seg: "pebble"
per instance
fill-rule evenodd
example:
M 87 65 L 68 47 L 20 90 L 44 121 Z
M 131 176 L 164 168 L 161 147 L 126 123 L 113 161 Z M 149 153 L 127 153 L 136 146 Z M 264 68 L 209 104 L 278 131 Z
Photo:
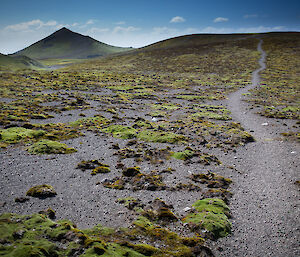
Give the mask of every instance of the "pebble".
M 192 209 L 190 207 L 186 207 L 182 210 L 186 212 L 190 210 Z

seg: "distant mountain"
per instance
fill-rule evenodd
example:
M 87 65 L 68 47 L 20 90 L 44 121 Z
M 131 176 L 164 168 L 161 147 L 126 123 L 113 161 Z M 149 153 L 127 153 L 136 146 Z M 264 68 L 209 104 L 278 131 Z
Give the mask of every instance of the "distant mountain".
M 93 58 L 130 50 L 131 48 L 116 47 L 98 41 L 88 36 L 85 36 L 74 32 L 64 27 L 45 38 L 35 43 L 24 49 L 13 54 L 14 56 L 19 55 L 24 55 L 38 60 L 47 59 L 82 59 Z
M 37 61 L 30 58 L 29 57 L 20 55 L 21 56 L 12 56 L 4 55 L 0 53 L 0 71 L 13 70 L 13 71 L 17 70 L 26 69 L 42 69 L 46 67 Z

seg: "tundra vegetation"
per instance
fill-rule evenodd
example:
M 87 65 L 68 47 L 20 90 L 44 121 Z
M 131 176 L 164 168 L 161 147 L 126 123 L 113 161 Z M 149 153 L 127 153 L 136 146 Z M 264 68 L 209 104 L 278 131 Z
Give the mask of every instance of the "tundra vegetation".
M 44 154 L 52 156 L 59 154 L 74 154 L 82 149 L 80 143 L 74 146 L 72 139 L 84 140 L 84 134 L 93 134 L 95 140 L 105 138 L 111 150 L 104 161 L 87 159 L 72 163 L 75 171 L 90 173 L 95 185 L 117 192 L 160 192 L 181 193 L 197 192 L 199 197 L 186 206 L 184 212 L 173 207 L 175 196 L 167 203 L 160 198 L 150 199 L 146 203 L 134 197 L 107 199 L 108 202 L 116 202 L 133 218 L 127 227 L 107 227 L 100 224 L 87 229 L 78 229 L 73 222 L 66 220 L 55 220 L 54 210 L 29 215 L 5 213 L 0 216 L 0 255 L 7 256 L 200 256 L 213 256 L 206 244 L 206 238 L 214 240 L 228 235 L 231 230 L 230 213 L 231 179 L 224 177 L 222 171 L 235 168 L 223 166 L 217 153 L 227 153 L 255 140 L 252 135 L 232 119 L 230 112 L 222 102 L 228 94 L 251 83 L 251 74 L 258 66 L 259 54 L 256 49 L 258 40 L 254 35 L 192 35 L 168 40 L 137 50 L 79 63 L 54 71 L 39 71 L 23 70 L 1 73 L 0 126 L 0 145 L 3 151 L 19 148 L 44 159 Z M 267 68 L 262 75 L 262 85 L 247 96 L 247 100 L 257 106 L 262 116 L 285 119 L 299 119 L 299 103 L 297 99 L 300 89 L 296 63 L 299 49 L 295 47 L 295 39 L 299 44 L 299 35 L 287 34 L 263 34 L 264 48 L 267 52 Z M 27 196 L 40 198 L 55 197 L 61 193 L 52 186 L 43 183 L 28 190 Z M 196 163 L 201 171 L 193 171 L 182 174 L 178 167 L 188 170 L 189 165 Z M 291 140 L 299 138 L 299 133 L 283 131 Z M 109 158 L 117 158 L 117 162 L 112 165 Z

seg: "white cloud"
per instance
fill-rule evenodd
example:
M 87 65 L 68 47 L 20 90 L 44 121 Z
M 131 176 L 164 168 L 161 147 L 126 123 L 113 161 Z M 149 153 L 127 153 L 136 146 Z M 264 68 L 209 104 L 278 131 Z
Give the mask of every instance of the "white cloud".
M 214 19 L 215 24 L 216 23 L 222 22 L 226 22 L 230 19 L 222 17 L 218 17 Z
M 44 22 L 38 19 L 30 21 L 26 22 L 24 22 L 20 23 L 6 26 L 5 29 L 5 30 L 12 31 L 23 31 L 35 29 L 39 29 L 43 27 L 50 26 L 57 26 L 57 22 L 53 20 L 47 21 L 49 22 Z
M 165 27 L 154 27 L 152 31 L 152 34 L 158 35 L 162 35 L 162 34 L 166 35 L 170 35 L 174 34 L 178 32 L 178 30 L 176 29 Z
M 117 25 L 123 25 L 127 23 L 124 21 L 120 21 L 115 23 Z
M 210 33 L 219 34 L 238 33 L 261 33 L 275 31 L 287 31 L 288 29 L 284 26 L 280 26 L 268 27 L 264 26 L 250 27 L 230 28 L 217 28 L 209 26 L 202 29 L 199 29 L 197 33 Z
M 246 19 L 252 18 L 256 18 L 259 16 L 256 14 L 247 14 L 242 17 Z
M 136 31 L 140 30 L 139 28 L 131 26 L 127 27 L 117 26 L 113 29 L 113 33 L 127 33 Z
M 185 22 L 185 19 L 183 17 L 179 16 L 177 16 L 173 17 L 170 21 L 170 23 L 180 23 Z
M 95 23 L 95 21 L 91 19 L 87 21 L 86 24 L 86 25 L 90 25 Z
M 106 28 L 101 28 L 93 27 L 89 29 L 85 34 L 89 34 L 87 35 L 91 34 L 102 33 L 106 33 L 110 31 L 110 29 Z

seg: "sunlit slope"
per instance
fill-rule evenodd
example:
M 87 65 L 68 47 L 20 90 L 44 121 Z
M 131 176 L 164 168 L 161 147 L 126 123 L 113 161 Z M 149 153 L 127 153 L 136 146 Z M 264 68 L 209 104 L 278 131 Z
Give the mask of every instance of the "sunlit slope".
M 84 36 L 78 33 L 73 32 L 65 28 L 62 28 L 49 36 L 14 54 L 15 55 L 25 55 L 31 58 L 38 59 L 83 59 L 92 58 L 129 50 L 129 48 L 125 48 L 112 46 L 98 41 L 88 36 Z
M 185 76 L 200 76 L 209 75 L 211 80 L 218 76 L 228 80 L 228 75 L 235 75 L 241 79 L 244 75 L 249 76 L 257 64 L 258 53 L 256 50 L 258 40 L 251 34 L 215 35 L 197 34 L 195 35 L 190 35 L 173 38 L 125 53 L 118 54 L 72 66 L 70 69 L 81 69 L 94 70 L 92 69 L 112 70 L 126 72 L 159 73 L 185 74 Z

